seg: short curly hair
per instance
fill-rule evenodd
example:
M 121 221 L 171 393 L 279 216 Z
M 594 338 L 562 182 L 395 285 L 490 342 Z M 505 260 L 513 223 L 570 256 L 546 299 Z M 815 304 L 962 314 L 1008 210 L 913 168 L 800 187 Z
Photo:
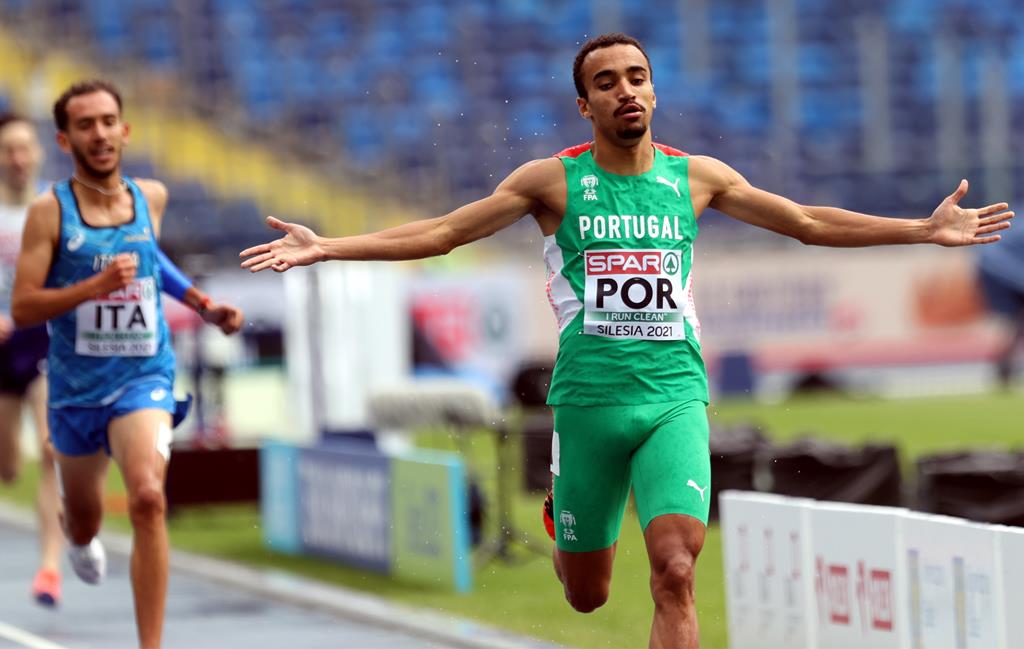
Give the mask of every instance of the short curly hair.
M 600 35 L 588 41 L 582 45 L 576 56 L 573 67 L 573 79 L 578 96 L 584 99 L 588 97 L 583 81 L 581 68 L 584 60 L 588 54 L 595 50 L 619 44 L 631 45 L 637 48 L 645 56 L 652 81 L 653 79 L 653 72 L 648 54 L 639 40 L 623 33 L 616 32 Z

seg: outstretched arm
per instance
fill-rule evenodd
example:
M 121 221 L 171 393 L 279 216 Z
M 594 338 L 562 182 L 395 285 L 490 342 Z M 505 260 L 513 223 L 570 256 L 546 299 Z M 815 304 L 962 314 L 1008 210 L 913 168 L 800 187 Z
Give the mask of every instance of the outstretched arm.
M 444 216 L 413 222 L 374 233 L 340 238 L 326 238 L 318 236 L 310 228 L 268 217 L 268 225 L 286 234 L 281 239 L 244 250 L 239 255 L 245 259 L 241 266 L 255 272 L 270 268 L 280 273 L 292 267 L 330 260 L 410 260 L 442 255 L 457 247 L 486 237 L 510 225 L 533 210 L 543 187 L 550 183 L 554 173 L 563 174 L 560 161 L 552 159 L 529 162 L 516 170 L 499 185 L 492 195 L 459 208 Z
M 718 160 L 696 156 L 691 162 L 691 180 L 697 192 L 710 193 L 709 205 L 739 220 L 795 238 L 806 244 L 839 247 L 857 247 L 894 244 L 930 243 L 946 246 L 962 246 L 992 243 L 1000 239 L 998 232 L 1010 227 L 1009 221 L 1014 215 L 1003 202 L 976 209 L 960 208 L 959 202 L 967 192 L 968 184 L 964 179 L 953 194 L 945 198 L 928 218 L 909 219 L 874 216 L 831 207 L 800 205 L 788 199 L 752 186 L 737 172 Z

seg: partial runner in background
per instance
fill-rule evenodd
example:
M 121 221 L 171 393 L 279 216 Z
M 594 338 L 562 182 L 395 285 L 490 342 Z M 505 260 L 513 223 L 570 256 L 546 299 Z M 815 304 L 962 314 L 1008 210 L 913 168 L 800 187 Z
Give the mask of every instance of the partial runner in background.
M 695 562 L 703 546 L 711 497 L 707 413 L 707 379 L 699 344 L 700 328 L 692 298 L 692 248 L 700 213 L 710 206 L 742 221 L 815 245 L 843 247 L 922 243 L 961 246 L 996 242 L 1013 215 L 1005 202 L 969 210 L 957 205 L 968 190 L 965 180 L 927 219 L 883 218 L 830 207 L 804 206 L 754 187 L 728 165 L 706 156 L 691 156 L 652 141 L 649 125 L 656 103 L 650 62 L 639 41 L 623 34 L 607 34 L 585 43 L 577 54 L 573 68 L 579 113 L 592 124 L 593 141 L 521 166 L 500 183 L 492 195 L 443 215 L 360 236 L 324 239 L 305 227 L 268 218 L 269 225 L 286 236 L 242 251 L 244 269 L 278 271 L 326 260 L 404 260 L 437 256 L 490 235 L 532 213 L 544 236 L 544 254 L 549 270 L 548 295 L 560 328 L 559 350 L 548 397 L 556 418 L 552 444 L 554 567 L 569 602 L 577 611 L 590 612 L 607 602 L 622 516 L 632 486 L 649 556 L 654 612 L 649 646 L 658 649 L 677 649 L 699 646 L 694 589 Z
M 168 542 L 166 529 L 164 484 L 173 428 L 183 417 L 188 405 L 173 398 L 175 359 L 161 304 L 161 289 L 181 298 L 225 333 L 236 333 L 242 325 L 242 312 L 231 305 L 217 304 L 190 285 L 159 251 L 156 242 L 169 194 L 160 181 L 127 178 L 121 175 L 121 154 L 131 129 L 123 119 L 121 93 L 107 81 L 86 81 L 71 86 L 53 105 L 58 145 L 74 162 L 73 176 L 30 203 L 14 285 L 12 313 L 18 326 L 50 322 L 51 339 L 48 357 L 49 423 L 62 488 L 65 530 L 71 543 L 68 554 L 76 574 L 88 583 L 99 583 L 105 572 L 105 553 L 96 536 L 101 525 L 103 492 L 110 456 L 119 467 L 126 487 L 133 534 L 131 572 L 139 645 L 147 649 L 161 645 L 168 574 Z
M 32 595 L 41 605 L 56 606 L 61 597 L 60 554 L 62 539 L 58 519 L 59 499 L 52 447 L 48 438 L 46 411 L 46 383 L 41 374 L 49 343 L 45 324 L 15 329 L 11 314 L 11 294 L 24 223 L 30 201 L 45 188 L 38 179 L 44 155 L 34 126 L 26 117 L 11 114 L 0 117 L 0 480 L 10 485 L 20 474 L 22 452 L 20 447 L 22 414 L 26 405 L 30 410 L 39 447 L 40 470 L 36 501 L 40 550 L 40 564 L 32 584 Z

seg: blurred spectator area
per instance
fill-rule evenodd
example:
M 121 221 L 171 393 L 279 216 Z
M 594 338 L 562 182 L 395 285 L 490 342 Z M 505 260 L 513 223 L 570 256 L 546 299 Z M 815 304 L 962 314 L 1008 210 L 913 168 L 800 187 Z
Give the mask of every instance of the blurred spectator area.
M 317 155 L 342 159 L 354 178 L 389 176 L 398 195 L 428 209 L 448 208 L 488 193 L 503 176 L 527 159 L 545 156 L 589 137 L 589 126 L 578 116 L 571 76 L 572 59 L 580 44 L 595 33 L 619 29 L 639 37 L 649 49 L 659 101 L 654 138 L 688 151 L 723 158 L 757 184 L 810 204 L 837 203 L 858 210 L 903 215 L 927 213 L 965 174 L 973 178 L 975 201 L 1008 196 L 1024 182 L 1019 139 L 1009 135 L 1024 126 L 1024 8 L 1018 0 L 905 0 L 849 2 L 838 0 L 647 0 L 639 12 L 623 0 L 471 0 L 133 0 L 0 0 L 0 18 L 5 25 L 33 24 L 105 61 L 131 61 L 184 88 L 215 120 L 239 113 L 251 127 L 295 136 Z M 714 214 L 704 223 L 712 236 L 731 240 L 746 235 Z M 179 193 L 199 197 L 201 183 Z

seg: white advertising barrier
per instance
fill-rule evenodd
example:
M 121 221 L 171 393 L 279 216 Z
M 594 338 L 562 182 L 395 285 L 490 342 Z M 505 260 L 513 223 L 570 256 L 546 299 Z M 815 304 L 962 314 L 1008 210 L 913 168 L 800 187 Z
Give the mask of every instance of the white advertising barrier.
M 730 644 L 734 649 L 753 648 L 816 648 L 813 621 L 808 619 L 813 589 L 809 578 L 812 574 L 807 534 L 810 500 L 726 490 L 720 497 L 720 519 L 726 575 L 726 586 Z
M 916 513 L 902 509 L 824 502 L 729 490 L 721 495 L 721 527 L 726 576 L 730 647 L 771 647 L 943 649 L 1008 649 L 1024 645 L 1024 529 L 980 524 L 950 517 Z M 787 551 L 779 548 L 788 537 Z
M 999 579 L 998 587 L 1002 592 L 997 594 L 996 614 L 1003 622 L 1000 632 L 1000 647 L 1008 648 L 1020 645 L 1024 636 L 1024 528 L 997 526 L 994 529 L 998 548 L 997 557 L 999 561 L 996 572 Z
M 338 262 L 293 270 L 284 275 L 285 325 L 285 346 L 291 406 L 299 441 L 312 441 L 325 431 L 349 431 L 364 430 L 370 427 L 367 400 L 372 390 L 404 380 L 411 374 L 410 325 L 407 315 L 408 302 L 402 274 L 397 268 L 384 262 Z
M 904 545 L 909 594 L 910 638 L 914 649 L 986 649 L 999 646 L 1000 628 L 1004 621 L 997 619 L 996 605 L 1001 584 L 997 578 L 997 536 L 992 526 L 970 523 L 956 518 L 913 513 L 904 516 Z M 1023 640 L 1018 635 L 1016 647 Z
M 814 610 L 811 623 L 817 626 L 818 647 L 859 649 L 880 648 L 908 649 L 905 585 L 905 574 L 899 542 L 903 509 L 830 503 L 813 503 L 810 513 L 811 558 L 813 562 Z

